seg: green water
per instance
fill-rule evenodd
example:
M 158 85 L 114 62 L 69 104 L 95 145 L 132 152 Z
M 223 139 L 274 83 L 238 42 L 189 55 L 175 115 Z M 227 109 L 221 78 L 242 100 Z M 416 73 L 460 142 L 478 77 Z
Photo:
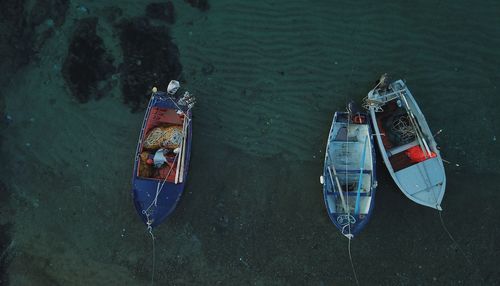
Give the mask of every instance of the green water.
M 500 76 L 500 2 L 436 1 L 399 2 L 383 1 L 250 1 L 223 0 L 210 2 L 211 9 L 202 13 L 176 0 L 177 22 L 170 28 L 180 52 L 187 88 L 197 96 L 193 125 L 193 147 L 187 189 L 174 214 L 156 230 L 155 285 L 355 285 L 348 254 L 348 243 L 327 217 L 319 181 L 328 131 L 334 111 L 343 110 L 348 99 L 361 100 L 382 72 L 405 79 L 433 131 L 444 130 L 436 139 L 446 160 L 447 190 L 442 204 L 444 221 L 457 243 L 453 242 L 443 229 L 437 211 L 414 204 L 400 193 L 378 157 L 378 186 L 374 216 L 368 226 L 351 244 L 352 259 L 361 285 L 494 285 L 500 282 L 499 260 L 498 187 L 494 178 L 500 174 L 498 91 Z M 132 204 L 130 178 L 142 113 L 132 114 L 121 102 L 119 88 L 101 100 L 81 105 L 72 100 L 56 66 L 64 55 L 78 3 L 71 3 L 65 26 L 46 43 L 39 60 L 16 72 L 2 91 L 6 109 L 13 117 L 13 123 L 3 129 L 1 178 L 11 195 L 2 209 L 2 224 L 11 223 L 12 242 L 7 273 L 11 285 L 149 285 L 152 271 L 152 243 Z M 136 1 L 120 1 L 126 17 L 144 11 Z M 111 50 L 116 49 L 109 25 L 103 23 L 100 31 Z M 99 16 L 102 7 L 113 4 L 86 2 L 92 14 Z

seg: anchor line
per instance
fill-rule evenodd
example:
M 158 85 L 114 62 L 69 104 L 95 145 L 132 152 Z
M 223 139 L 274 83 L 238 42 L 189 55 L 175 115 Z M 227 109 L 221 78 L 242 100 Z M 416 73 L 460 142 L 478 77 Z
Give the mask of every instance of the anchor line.
M 348 180 L 348 163 L 345 166 L 345 188 L 346 192 L 347 210 L 347 226 L 348 232 L 347 236 L 344 232 L 344 229 L 342 229 L 342 234 L 348 238 L 348 251 L 350 263 L 355 280 L 357 285 L 359 286 L 359 283 L 353 261 L 351 251 L 351 240 L 353 236 L 351 232 L 351 220 L 349 199 Z M 346 153 L 346 162 L 348 162 L 349 146 L 349 132 L 351 112 L 350 108 L 347 108 L 348 115 L 347 120 Z M 349 87 L 351 84 L 351 79 L 354 72 L 354 61 L 351 66 L 351 71 L 348 79 L 349 83 Z M 347 107 L 348 105 L 347 94 L 345 97 L 345 103 Z M 353 51 L 353 59 L 354 57 L 354 49 Z
M 453 236 L 446 226 L 444 222 L 444 220 L 442 216 L 442 209 L 440 212 L 438 209 L 438 212 L 441 224 L 444 230 L 450 239 L 460 252 L 465 259 L 470 268 L 474 269 L 474 273 L 480 276 L 482 280 L 484 283 L 484 279 L 480 272 L 479 268 L 475 267 L 474 266 L 468 257 L 463 249 Z
M 460 252 L 466 261 L 470 268 L 475 268 L 475 272 L 477 274 L 481 277 L 479 269 L 474 267 L 474 266 L 468 257 L 463 249 L 460 245 L 455 239 L 447 227 L 442 216 L 443 211 L 441 207 L 438 202 L 438 199 L 435 192 L 431 190 L 431 191 L 436 203 L 436 207 L 435 207 L 438 213 L 441 225 L 443 229 L 449 238 L 452 242 L 457 248 Z M 430 186 L 431 184 L 430 176 L 428 172 L 428 171 L 425 167 L 424 169 L 425 177 L 426 177 L 429 184 Z
M 349 257 L 351 265 L 355 280 L 356 284 L 356 285 L 360 286 L 356 271 L 355 270 L 351 253 L 351 238 L 349 238 L 348 241 L 348 249 Z
M 156 259 L 155 250 L 155 236 L 154 236 L 150 221 L 149 223 L 148 221 L 148 225 L 147 229 L 151 237 L 152 241 L 152 261 L 151 286 L 155 285 L 154 284 L 155 268 Z
M 351 232 L 351 220 L 349 200 L 348 179 L 348 164 L 346 164 L 345 167 L 345 186 L 347 201 L 347 221 L 348 235 L 344 234 L 344 230 L 342 228 L 342 233 L 348 238 L 348 250 L 349 258 L 354 277 L 357 285 L 359 286 L 359 283 L 353 261 L 351 251 L 351 240 L 353 236 Z M 346 148 L 346 162 L 348 162 L 349 146 L 349 132 L 351 111 L 348 107 L 347 129 Z

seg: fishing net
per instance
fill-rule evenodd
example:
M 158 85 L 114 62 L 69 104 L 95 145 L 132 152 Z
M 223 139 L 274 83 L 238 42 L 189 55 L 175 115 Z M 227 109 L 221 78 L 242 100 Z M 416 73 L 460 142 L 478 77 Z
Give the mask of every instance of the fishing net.
M 161 148 L 165 148 L 174 149 L 180 146 L 182 142 L 182 126 L 169 126 L 167 127 L 156 127 L 151 130 L 146 137 L 143 143 L 143 147 L 146 149 L 152 150 Z
M 405 144 L 410 142 L 414 140 L 415 138 L 415 130 L 411 124 L 408 115 L 402 115 L 395 119 L 392 124 L 391 131 L 396 135 L 398 140 L 397 140 L 399 144 Z
M 152 177 L 154 174 L 154 170 L 152 166 L 146 162 L 149 157 L 149 153 L 145 151 L 140 154 L 139 172 L 139 176 L 144 177 Z

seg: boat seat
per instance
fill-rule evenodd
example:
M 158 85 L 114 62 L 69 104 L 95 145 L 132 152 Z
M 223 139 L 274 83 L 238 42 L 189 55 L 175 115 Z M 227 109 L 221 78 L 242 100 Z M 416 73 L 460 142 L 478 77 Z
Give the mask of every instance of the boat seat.
M 352 143 L 357 143 L 358 141 L 358 137 L 355 135 L 349 134 L 349 137 L 348 135 L 348 131 L 347 127 L 341 127 L 337 133 L 333 141 L 335 142 Z
M 360 170 L 349 170 L 345 171 L 347 170 L 341 168 L 337 169 L 336 170 L 337 174 L 359 174 Z M 363 172 L 363 174 L 370 174 L 373 172 L 370 170 L 364 169 Z
M 175 109 L 152 107 L 150 113 L 147 123 L 146 128 L 146 132 L 150 130 L 155 127 L 163 125 L 183 125 L 183 118 L 178 114 L 177 114 Z
M 412 147 L 419 145 L 418 141 L 416 138 L 415 140 L 406 144 L 402 145 L 392 148 L 389 150 L 387 152 L 388 157 L 395 155 L 407 150 Z
M 347 141 L 348 137 L 347 139 L 347 127 L 341 127 L 338 132 L 336 138 L 335 136 L 335 141 Z

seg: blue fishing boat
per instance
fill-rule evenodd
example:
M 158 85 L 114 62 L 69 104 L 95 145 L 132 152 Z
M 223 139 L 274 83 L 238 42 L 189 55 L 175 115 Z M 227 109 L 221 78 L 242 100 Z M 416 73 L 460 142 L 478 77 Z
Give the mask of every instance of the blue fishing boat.
M 144 223 L 149 227 L 156 227 L 173 212 L 184 190 L 188 173 L 192 138 L 192 115 L 191 111 L 196 99 L 187 91 L 181 96 L 175 96 L 180 86 L 178 81 L 170 81 L 166 92 L 162 92 L 154 88 L 144 117 L 135 156 L 132 184 L 132 191 L 135 208 Z
M 365 113 L 354 111 L 350 104 L 347 112 L 336 112 L 331 126 L 326 148 L 323 173 L 319 180 L 323 186 L 323 194 L 327 212 L 332 222 L 341 232 L 345 236 L 350 239 L 359 234 L 369 221 L 374 207 L 375 194 L 377 185 L 375 163 L 375 154 L 370 123 L 370 117 Z

